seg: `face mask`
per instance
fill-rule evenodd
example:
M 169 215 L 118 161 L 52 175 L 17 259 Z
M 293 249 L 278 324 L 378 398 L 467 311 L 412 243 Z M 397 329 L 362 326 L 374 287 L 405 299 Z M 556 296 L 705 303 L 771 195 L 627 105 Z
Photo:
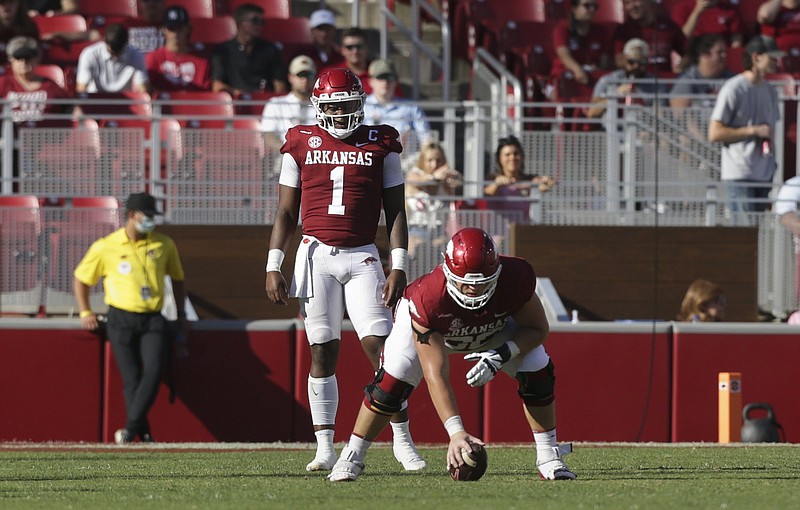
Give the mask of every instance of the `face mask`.
M 154 219 L 146 216 L 140 222 L 135 223 L 135 227 L 138 232 L 144 234 L 152 232 L 155 228 L 155 223 Z

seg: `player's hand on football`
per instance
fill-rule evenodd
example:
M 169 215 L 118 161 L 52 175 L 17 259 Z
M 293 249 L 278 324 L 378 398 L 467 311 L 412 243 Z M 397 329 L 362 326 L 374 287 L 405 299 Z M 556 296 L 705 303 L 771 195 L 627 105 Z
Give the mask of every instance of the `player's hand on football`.
M 392 308 L 402 296 L 407 284 L 406 272 L 399 270 L 392 270 L 387 278 L 382 294 L 382 298 L 384 301 L 384 305 L 388 308 Z
M 265 286 L 267 295 L 270 301 L 277 304 L 286 305 L 288 301 L 288 288 L 281 272 L 277 271 L 270 271 L 266 273 L 266 279 Z
M 471 435 L 464 431 L 453 435 L 450 440 L 448 448 L 447 457 L 448 468 L 460 466 L 464 464 L 464 460 L 462 456 L 462 448 L 471 451 L 471 444 L 478 444 L 482 445 L 486 444 L 482 440 Z

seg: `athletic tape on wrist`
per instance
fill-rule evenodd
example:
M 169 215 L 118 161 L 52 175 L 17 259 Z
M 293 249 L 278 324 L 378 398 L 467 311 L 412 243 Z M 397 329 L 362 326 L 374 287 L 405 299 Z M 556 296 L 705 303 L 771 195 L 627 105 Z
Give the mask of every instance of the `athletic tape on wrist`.
M 404 248 L 395 248 L 391 250 L 392 270 L 400 270 L 408 274 L 408 251 Z
M 79 318 L 84 318 L 93 315 L 93 311 L 91 310 L 84 310 L 79 313 Z
M 268 253 L 268 257 L 266 265 L 266 271 L 270 272 L 274 271 L 279 272 L 281 271 L 281 266 L 284 259 L 285 255 L 280 249 L 271 249 Z
M 457 433 L 465 431 L 462 422 L 461 418 L 458 414 L 449 418 L 445 421 L 444 426 L 449 436 L 449 437 L 453 437 Z

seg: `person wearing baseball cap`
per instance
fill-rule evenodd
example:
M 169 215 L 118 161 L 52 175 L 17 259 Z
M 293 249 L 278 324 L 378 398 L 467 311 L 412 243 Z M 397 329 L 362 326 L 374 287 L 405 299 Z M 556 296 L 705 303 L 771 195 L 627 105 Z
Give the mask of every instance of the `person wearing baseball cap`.
M 424 143 L 433 140 L 431 129 L 425 113 L 418 105 L 403 98 L 397 97 L 398 75 L 393 65 L 388 61 L 381 59 L 376 59 L 370 63 L 368 70 L 371 93 L 367 96 L 364 107 L 365 117 L 365 123 L 374 124 L 387 124 L 398 130 L 407 153 L 414 157 Z
M 270 98 L 264 108 L 259 129 L 263 133 L 267 145 L 277 151 L 284 143 L 287 130 L 296 125 L 316 124 L 316 115 L 310 101 L 310 96 L 317 74 L 317 68 L 312 58 L 306 55 L 301 55 L 296 57 L 290 62 L 288 78 L 291 90 L 288 94 Z
M 156 399 L 170 346 L 170 337 L 167 320 L 161 314 L 165 291 L 165 275 L 171 278 L 180 331 L 186 336 L 189 329 L 185 311 L 186 296 L 183 267 L 175 244 L 171 238 L 155 231 L 155 216 L 160 214 L 153 195 L 144 192 L 131 194 L 125 204 L 126 221 L 123 227 L 93 243 L 74 271 L 74 293 L 80 312 L 79 316 L 82 327 L 87 330 L 97 330 L 99 326 L 96 314 L 90 309 L 89 290 L 103 278 L 104 300 L 108 307 L 106 330 L 123 383 L 127 420 L 125 427 L 115 431 L 114 439 L 117 444 L 127 444 L 138 438 L 143 442 L 154 442 L 148 419 L 148 412 Z
M 152 51 L 146 55 L 145 60 L 149 78 L 152 88 L 156 91 L 173 91 L 177 90 L 206 91 L 211 90 L 211 70 L 209 60 L 201 54 L 193 49 L 191 42 L 192 27 L 188 12 L 182 6 L 171 6 L 165 11 L 162 29 L 165 42 L 164 46 Z
M 342 56 L 340 47 L 336 44 L 337 30 L 335 15 L 333 12 L 327 9 L 318 9 L 311 13 L 309 20 L 309 24 L 311 31 L 311 36 L 313 43 L 311 48 L 303 53 L 312 57 L 318 70 L 327 66 L 334 67 L 344 67 L 344 57 Z
M 728 195 L 727 207 L 734 224 L 738 226 L 754 225 L 757 218 L 757 213 L 765 211 L 769 204 L 768 196 L 777 164 L 773 148 L 775 127 L 780 118 L 777 89 L 767 81 L 767 75 L 776 72 L 778 59 L 785 55 L 773 38 L 763 35 L 756 35 L 746 45 L 743 54 L 743 71 L 725 82 L 717 96 L 708 131 L 708 141 L 722 143 L 721 178 Z

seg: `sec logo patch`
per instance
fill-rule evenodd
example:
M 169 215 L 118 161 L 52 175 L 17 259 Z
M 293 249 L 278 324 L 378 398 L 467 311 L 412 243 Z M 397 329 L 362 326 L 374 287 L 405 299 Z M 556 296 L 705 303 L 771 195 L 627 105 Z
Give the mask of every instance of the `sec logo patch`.
M 122 261 L 117 265 L 117 270 L 120 274 L 125 275 L 130 274 L 131 270 L 131 264 L 127 261 Z
M 308 139 L 308 145 L 313 149 L 319 148 L 322 144 L 322 138 L 318 136 L 312 136 L 312 137 Z

